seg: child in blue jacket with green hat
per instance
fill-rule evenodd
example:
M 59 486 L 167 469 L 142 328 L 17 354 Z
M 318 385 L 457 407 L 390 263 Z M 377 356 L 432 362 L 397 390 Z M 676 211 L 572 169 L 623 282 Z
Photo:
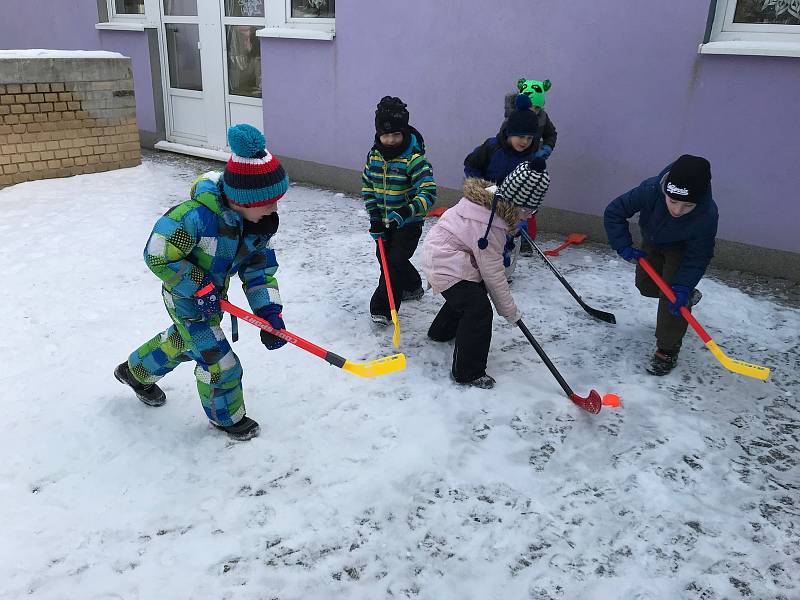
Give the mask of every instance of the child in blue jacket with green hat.
M 172 324 L 134 351 L 113 372 L 119 381 L 131 387 L 142 402 L 151 406 L 162 406 L 167 398 L 156 382 L 184 361 L 194 360 L 197 386 L 203 408 L 211 424 L 238 440 L 250 439 L 259 433 L 259 423 L 246 416 L 241 382 L 242 368 L 221 327 L 220 299 L 224 298 L 232 275 L 238 273 L 252 311 L 278 329 L 283 329 L 282 304 L 275 275 L 278 265 L 269 241 L 278 229 L 277 202 L 288 190 L 288 178 L 278 159 L 267 151 L 265 139 L 259 130 L 249 125 L 235 125 L 228 130 L 228 141 L 233 153 L 223 172 L 210 172 L 200 176 L 193 184 L 190 199 L 172 208 L 156 222 L 144 251 L 145 263 L 162 282 L 162 296 Z M 261 330 L 261 341 L 270 351 L 282 347 L 286 341 Z

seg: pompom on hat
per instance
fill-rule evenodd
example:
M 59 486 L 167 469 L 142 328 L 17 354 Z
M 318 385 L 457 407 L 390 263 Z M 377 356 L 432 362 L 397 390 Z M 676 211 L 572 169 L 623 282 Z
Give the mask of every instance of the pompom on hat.
M 229 202 L 234 205 L 247 208 L 269 205 L 279 200 L 288 190 L 288 178 L 279 160 L 266 150 L 266 141 L 262 133 L 255 127 L 245 124 L 240 124 L 229 127 L 227 137 L 232 153 L 223 172 L 223 190 Z

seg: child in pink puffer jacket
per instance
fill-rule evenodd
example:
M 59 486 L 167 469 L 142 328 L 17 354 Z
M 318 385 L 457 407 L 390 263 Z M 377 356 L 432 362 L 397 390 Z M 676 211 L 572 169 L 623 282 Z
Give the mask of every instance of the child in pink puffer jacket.
M 444 295 L 445 302 L 429 328 L 428 336 L 435 341 L 455 340 L 451 377 L 458 383 L 488 389 L 494 386 L 495 381 L 486 371 L 493 315 L 489 297 L 500 315 L 513 325 L 521 318 L 504 273 L 504 255 L 507 237 L 520 220 L 528 218 L 539 206 L 549 186 L 550 178 L 542 158 L 520 164 L 510 173 L 498 188 L 487 181 L 468 177 L 464 184 L 464 197 L 443 215 L 428 233 L 423 246 L 423 269 L 434 292 Z

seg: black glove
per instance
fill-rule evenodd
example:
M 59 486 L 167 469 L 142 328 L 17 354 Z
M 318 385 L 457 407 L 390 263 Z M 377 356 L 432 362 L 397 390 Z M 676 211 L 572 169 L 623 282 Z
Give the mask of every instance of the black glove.
M 398 228 L 402 228 L 407 220 L 411 218 L 413 214 L 411 207 L 407 204 L 388 213 L 387 218 L 394 223 L 389 226 L 396 226 Z
M 376 240 L 385 236 L 386 227 L 382 221 L 376 221 L 372 220 L 374 221 L 370 221 L 370 227 L 369 232 L 372 238 Z

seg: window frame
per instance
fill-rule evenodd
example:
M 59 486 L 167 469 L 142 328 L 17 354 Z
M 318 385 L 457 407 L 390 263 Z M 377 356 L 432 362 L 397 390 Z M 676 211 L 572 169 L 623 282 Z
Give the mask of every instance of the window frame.
M 332 40 L 335 36 L 335 18 L 292 18 L 291 13 L 291 0 L 265 0 L 266 28 L 258 33 L 259 37 L 276 37 L 310 39 Z
M 130 23 L 157 27 L 160 23 L 161 9 L 160 4 L 160 0 L 144 0 L 144 4 L 145 10 L 144 14 L 121 14 L 116 12 L 115 0 L 105 0 L 108 19 L 108 23 Z
M 711 0 L 709 8 L 709 26 L 703 43 L 698 46 L 698 53 L 705 54 L 751 55 L 769 56 L 800 57 L 800 25 L 782 25 L 733 23 L 737 0 Z
M 713 3 L 714 18 L 709 41 L 760 41 L 783 42 L 796 42 L 800 45 L 800 25 L 786 25 L 735 23 L 733 21 L 738 0 L 717 0 Z

